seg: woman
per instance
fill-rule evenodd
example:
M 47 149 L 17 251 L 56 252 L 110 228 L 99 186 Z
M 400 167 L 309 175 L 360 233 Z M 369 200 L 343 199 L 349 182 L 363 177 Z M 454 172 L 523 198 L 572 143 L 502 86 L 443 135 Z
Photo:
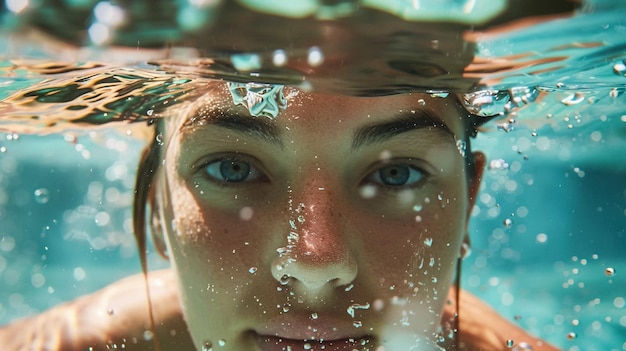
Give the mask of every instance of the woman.
M 143 253 L 144 201 L 149 201 L 152 211 L 150 222 L 157 246 L 172 263 L 172 271 L 149 272 L 151 304 L 148 308 L 142 277 L 133 277 L 41 315 L 19 321 L 0 330 L 0 343 L 13 350 L 39 345 L 61 350 L 109 349 L 216 350 L 440 350 L 504 350 L 511 349 L 556 350 L 504 320 L 476 298 L 453 287 L 466 246 L 468 220 L 479 187 L 485 156 L 470 151 L 469 140 L 477 125 L 455 98 L 426 94 L 409 94 L 367 98 L 311 93 L 279 86 L 214 82 L 203 97 L 176 116 L 158 121 L 155 142 L 144 155 L 138 177 L 135 230 Z

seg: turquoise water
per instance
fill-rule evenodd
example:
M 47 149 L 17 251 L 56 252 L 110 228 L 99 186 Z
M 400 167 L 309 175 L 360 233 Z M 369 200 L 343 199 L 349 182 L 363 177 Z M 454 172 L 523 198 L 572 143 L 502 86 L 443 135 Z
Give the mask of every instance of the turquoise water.
M 241 55 L 242 49 L 221 52 L 222 47 L 205 47 L 194 32 L 208 30 L 201 25 L 212 18 L 210 8 L 185 32 L 193 49 L 179 48 L 164 54 L 162 41 L 147 42 L 159 28 L 170 39 L 180 35 L 165 15 L 151 27 L 136 25 L 144 46 L 130 52 L 106 46 L 93 46 L 95 37 L 79 38 L 71 36 L 81 28 L 68 28 L 59 36 L 88 48 L 81 52 L 52 50 L 30 36 L 26 42 L 14 39 L 28 27 L 19 23 L 38 22 L 37 13 L 13 14 L 5 2 L 3 22 L 6 28 L 0 42 L 4 54 L 0 63 L 0 127 L 18 132 L 0 134 L 0 325 L 92 291 L 140 269 L 131 227 L 131 205 L 135 166 L 144 141 L 132 124 L 118 124 L 113 128 L 93 128 L 93 124 L 119 119 L 142 120 L 194 95 L 178 95 L 180 91 L 202 85 L 203 80 L 222 77 L 243 81 L 258 79 L 289 82 L 305 88 L 363 94 L 422 89 L 463 91 L 479 80 L 491 88 L 507 92 L 507 100 L 485 107 L 493 112 L 507 112 L 499 119 L 488 123 L 472 147 L 485 151 L 491 161 L 471 224 L 472 254 L 464 263 L 463 286 L 484 299 L 506 317 L 565 350 L 626 350 L 626 139 L 626 6 L 619 1 L 586 1 L 573 15 L 494 35 L 485 32 L 499 28 L 463 23 L 463 30 L 475 25 L 478 41 L 464 52 L 477 57 L 465 71 L 477 79 L 451 74 L 437 74 L 433 61 L 454 74 L 454 60 L 466 61 L 464 54 L 449 62 L 441 60 L 445 55 L 426 57 L 399 38 L 398 51 L 364 57 L 357 40 L 345 54 L 337 43 L 326 43 L 309 35 L 329 63 L 338 55 L 351 64 L 331 78 L 332 71 L 305 76 L 297 69 L 276 64 L 276 49 L 285 48 L 282 36 L 256 47 L 254 40 L 236 42 L 253 54 Z M 93 105 L 103 108 L 89 114 L 68 108 L 86 96 L 73 95 L 50 103 L 26 104 L 22 93 L 50 87 L 65 87 L 77 77 L 104 77 L 107 71 L 117 78 Z M 427 34 L 443 38 L 437 43 L 457 52 L 459 42 L 443 39 L 453 37 L 455 32 L 440 28 Z M 291 61 L 310 58 L 310 47 L 292 38 L 294 49 L 288 53 Z M 145 100 L 125 100 L 110 92 L 138 81 L 142 86 L 123 97 L 148 96 Z M 462 1 L 440 2 L 427 15 L 433 17 L 452 12 Z M 60 60 L 67 62 L 61 70 L 14 59 L 28 57 L 50 62 Z M 316 8 L 317 16 L 342 17 L 339 5 Z M 167 267 L 167 263 L 150 253 L 150 268 Z M 198 68 L 199 58 L 210 52 L 216 61 Z M 120 30 L 119 44 L 129 45 L 130 32 Z M 389 79 L 389 62 L 395 62 L 401 73 Z M 87 29 L 96 21 L 91 17 L 82 24 Z M 430 39 L 424 45 L 439 53 Z M 84 62 L 104 62 L 93 67 Z

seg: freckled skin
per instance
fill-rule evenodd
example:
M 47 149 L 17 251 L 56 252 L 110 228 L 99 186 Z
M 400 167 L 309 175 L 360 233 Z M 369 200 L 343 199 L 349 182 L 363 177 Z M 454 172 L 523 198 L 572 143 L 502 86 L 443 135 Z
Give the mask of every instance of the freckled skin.
M 314 312 L 320 316 L 311 325 L 337 323 L 342 338 L 371 335 L 376 346 L 412 345 L 419 339 L 432 339 L 436 333 L 465 232 L 470 205 L 477 186 L 468 183 L 463 160 L 451 136 L 435 135 L 424 128 L 355 150 L 351 148 L 354 131 L 365 125 L 389 120 L 395 111 L 416 109 L 419 99 L 424 99 L 426 108 L 443 120 L 459 138 L 465 131 L 457 109 L 450 101 L 421 94 L 375 98 L 329 96 L 291 91 L 287 109 L 279 114 L 274 123 L 283 131 L 284 149 L 240 134 L 227 146 L 210 146 L 198 150 L 199 140 L 230 131 L 211 126 L 180 134 L 168 123 L 169 144 L 157 193 L 163 205 L 163 224 L 176 223 L 176 230 L 169 228 L 166 238 L 179 278 L 185 316 L 198 349 L 205 341 L 228 340 L 223 350 L 254 350 L 257 346 L 251 333 L 276 333 L 263 328 L 268 320 L 289 325 L 293 321 L 294 335 L 308 335 L 307 339 L 325 337 L 306 329 L 299 319 Z M 363 199 L 358 191 L 365 179 L 383 165 L 380 160 L 380 152 L 389 152 L 397 159 L 419 159 L 432 174 L 419 186 L 411 190 L 412 202 L 400 201 L 397 192 L 381 187 L 373 198 Z M 241 186 L 214 185 L 189 170 L 196 160 L 209 154 L 225 152 L 243 154 L 253 159 L 264 174 L 264 180 Z M 376 300 L 384 301 L 382 310 L 358 309 L 353 319 L 345 310 L 353 303 L 371 303 Z M 250 207 L 254 213 L 249 220 L 242 220 L 238 214 L 242 207 Z M 421 222 L 415 219 L 414 204 L 421 204 Z M 290 277 L 288 285 L 279 284 L 283 274 Z M 290 245 L 287 253 L 279 255 L 276 249 Z M 233 111 L 246 115 L 244 107 L 231 107 Z M 223 91 L 211 98 L 229 99 Z M 277 307 L 292 304 L 288 314 Z M 290 231 L 297 233 L 298 240 L 288 240 Z M 429 248 L 423 242 L 428 238 L 433 240 Z M 354 328 L 354 321 L 362 322 L 362 327 Z M 250 266 L 257 268 L 254 274 L 249 273 Z

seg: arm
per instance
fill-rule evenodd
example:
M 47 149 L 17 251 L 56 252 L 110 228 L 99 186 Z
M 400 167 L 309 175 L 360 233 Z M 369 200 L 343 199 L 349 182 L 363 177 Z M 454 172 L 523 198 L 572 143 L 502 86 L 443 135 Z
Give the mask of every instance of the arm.
M 512 348 L 507 347 L 507 340 L 513 340 L 516 346 L 523 342 L 531 346 L 533 351 L 559 351 L 559 349 L 538 338 L 531 335 L 523 329 L 509 321 L 500 315 L 492 308 L 472 294 L 461 289 L 460 299 L 459 324 L 461 350 L 467 351 L 482 350 L 509 350 Z M 455 309 L 455 302 L 456 289 L 452 287 L 448 296 L 451 303 L 446 306 L 444 312 L 444 321 L 453 320 Z
M 86 350 L 91 346 L 94 351 L 112 349 L 115 345 L 126 350 L 154 350 L 154 342 L 144 336 L 146 331 L 151 331 L 143 276 L 139 274 L 119 281 L 101 290 L 55 307 L 39 315 L 25 318 L 0 328 L 0 343 L 6 351 L 29 350 Z M 194 350 L 186 325 L 182 317 L 174 275 L 168 270 L 149 272 L 150 289 L 156 326 L 156 334 L 162 350 L 174 349 L 179 350 Z

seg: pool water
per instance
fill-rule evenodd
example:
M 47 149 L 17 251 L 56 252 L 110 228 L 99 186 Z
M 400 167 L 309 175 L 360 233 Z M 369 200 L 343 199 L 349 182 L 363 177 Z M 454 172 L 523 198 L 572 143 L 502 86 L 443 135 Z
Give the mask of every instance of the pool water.
M 496 27 L 474 31 L 477 42 L 468 52 L 476 56 L 463 77 L 433 74 L 418 83 L 408 68 L 389 80 L 385 62 L 400 62 L 397 57 L 375 56 L 363 61 L 357 44 L 343 58 L 357 68 L 340 70 L 336 77 L 322 69 L 303 81 L 297 66 L 285 67 L 273 61 L 284 43 L 277 39 L 270 51 L 253 46 L 254 40 L 238 42 L 252 53 L 229 52 L 216 55 L 210 64 L 202 60 L 203 53 L 217 53 L 220 47 L 204 48 L 190 34 L 192 49 L 175 49 L 165 57 L 158 42 L 128 57 L 119 47 L 93 46 L 98 34 L 90 34 L 91 46 L 77 55 L 79 63 L 57 63 L 73 56 L 53 57 L 46 47 L 26 42 L 16 46 L 11 33 L 21 33 L 20 21 L 34 20 L 13 11 L 6 1 L 4 10 L 7 30 L 0 40 L 0 84 L 0 129 L 8 132 L 0 134 L 0 325 L 101 288 L 119 278 L 141 271 L 132 230 L 131 206 L 136 165 L 145 141 L 140 122 L 194 96 L 193 89 L 207 79 L 228 78 L 240 81 L 259 79 L 295 84 L 303 88 L 371 95 L 429 87 L 432 91 L 462 91 L 480 80 L 479 90 L 491 89 L 506 92 L 506 99 L 483 106 L 492 112 L 503 112 L 502 117 L 486 124 L 471 147 L 485 152 L 490 161 L 471 222 L 472 253 L 463 264 L 462 286 L 488 302 L 507 318 L 565 350 L 626 350 L 626 85 L 626 6 L 619 1 L 586 1 L 570 16 L 498 32 Z M 90 77 L 89 84 L 98 80 L 101 97 L 91 99 L 66 89 L 57 94 L 31 92 L 54 87 L 67 87 L 82 77 Z M 342 53 L 337 45 L 318 45 L 327 65 Z M 311 46 L 295 47 L 290 61 L 311 60 Z M 169 266 L 151 250 L 148 256 L 151 270 Z M 418 56 L 400 41 L 399 55 L 407 63 Z M 341 17 L 339 7 L 318 8 L 318 16 Z M 205 30 L 202 23 L 212 16 L 208 11 L 188 32 Z M 423 73 L 434 68 L 422 64 L 441 59 L 417 57 Z M 428 16 L 446 15 L 445 6 L 432 8 Z M 139 88 L 119 94 L 121 88 L 139 82 Z M 57 100 L 32 102 L 34 97 L 53 97 Z M 115 38 L 121 44 L 132 35 L 126 33 Z M 140 121 L 134 124 L 112 123 L 116 120 Z M 67 29 L 64 40 L 77 41 Z M 12 60 L 25 57 L 36 58 L 37 62 Z M 146 31 L 141 38 L 157 37 L 153 32 Z M 442 29 L 433 35 L 454 36 Z M 81 109 L 71 107 L 85 104 L 97 108 Z M 454 72 L 454 59 L 445 68 Z

